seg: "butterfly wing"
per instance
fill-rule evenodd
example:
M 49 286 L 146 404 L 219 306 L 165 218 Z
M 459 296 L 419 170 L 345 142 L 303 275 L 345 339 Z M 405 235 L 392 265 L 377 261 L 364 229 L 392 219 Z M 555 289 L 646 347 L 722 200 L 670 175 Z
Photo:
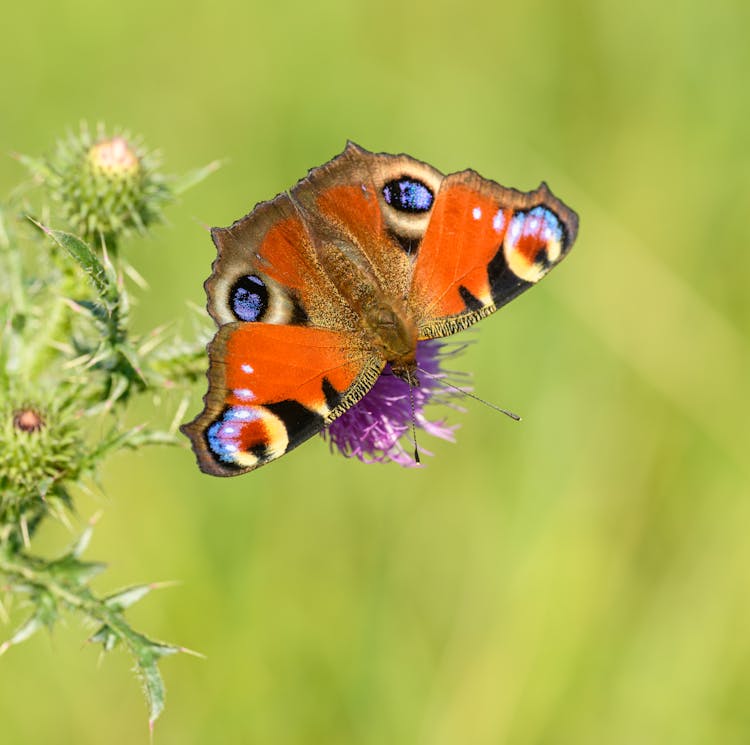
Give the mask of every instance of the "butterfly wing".
M 336 227 L 314 219 L 292 195 L 304 182 L 290 192 L 256 206 L 253 211 L 227 228 L 214 228 L 211 233 L 218 252 L 211 275 L 205 284 L 209 312 L 220 327 L 209 347 L 209 389 L 204 399 L 204 411 L 182 430 L 190 437 L 202 471 L 225 477 L 250 471 L 278 457 L 305 441 L 365 394 L 385 364 L 357 331 L 357 317 L 321 259 Z
M 506 188 L 469 170 L 447 176 L 442 182 L 415 264 L 409 297 L 421 338 L 433 338 L 455 333 L 491 313 L 533 285 L 566 256 L 577 236 L 578 216 L 552 194 L 545 184 L 528 193 Z
M 183 427 L 183 432 L 190 437 L 202 471 L 215 475 L 232 476 L 252 470 L 279 457 L 311 437 L 363 396 L 379 375 L 384 363 L 368 350 L 361 347 L 358 337 L 347 333 L 302 325 L 284 325 L 265 323 L 234 322 L 221 327 L 209 347 L 209 389 L 204 399 L 205 409 L 195 420 Z

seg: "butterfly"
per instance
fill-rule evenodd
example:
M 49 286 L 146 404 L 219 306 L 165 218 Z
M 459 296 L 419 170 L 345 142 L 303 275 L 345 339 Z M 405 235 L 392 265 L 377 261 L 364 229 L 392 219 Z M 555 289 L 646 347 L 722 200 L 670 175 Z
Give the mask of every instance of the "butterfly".
M 264 202 L 227 228 L 213 228 L 211 234 L 218 253 L 206 286 L 209 313 L 220 328 L 209 345 L 209 386 L 202 413 L 181 429 L 191 440 L 201 471 L 223 477 L 248 472 L 280 457 L 315 434 L 363 398 L 388 363 L 393 374 L 410 385 L 418 384 L 417 342 L 447 336 L 467 328 L 530 288 L 566 256 L 576 237 L 579 217 L 542 185 L 528 193 L 502 186 L 469 170 L 447 175 L 407 155 L 374 154 L 350 142 L 343 152 L 270 201 Z

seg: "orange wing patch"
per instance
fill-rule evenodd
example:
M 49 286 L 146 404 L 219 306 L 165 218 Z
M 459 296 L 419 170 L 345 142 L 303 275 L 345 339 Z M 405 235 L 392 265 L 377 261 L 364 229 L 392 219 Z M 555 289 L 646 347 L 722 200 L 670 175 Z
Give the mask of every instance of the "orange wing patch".
M 371 184 L 357 184 L 353 185 L 340 185 L 331 187 L 317 197 L 317 203 L 322 213 L 331 218 L 341 226 L 342 230 L 351 234 L 360 246 L 366 243 L 373 234 L 380 232 L 382 224 L 382 217 L 378 201 Z
M 286 453 L 322 429 L 324 425 L 361 397 L 373 384 L 384 364 L 372 352 L 361 348 L 359 338 L 353 335 L 305 326 L 282 326 L 260 323 L 235 323 L 221 327 L 209 349 L 211 363 L 209 392 L 206 397 L 204 411 L 182 430 L 191 438 L 201 469 L 217 475 L 232 475 L 253 469 Z
M 305 280 L 315 268 L 309 248 L 309 240 L 306 229 L 297 215 L 285 219 L 274 225 L 269 229 L 257 251 L 258 269 L 285 286 L 302 291 L 309 280 Z
M 455 181 L 451 175 L 445 180 L 436 200 L 431 219 L 420 248 L 412 282 L 412 295 L 416 315 L 419 320 L 457 315 L 466 312 L 468 306 L 472 311 L 493 303 L 487 267 L 502 243 L 511 210 L 501 208 L 496 198 L 482 193 L 475 185 Z
M 222 329 L 218 335 L 227 335 L 220 358 L 224 361 L 224 385 L 228 393 L 227 402 L 238 405 L 260 402 L 264 404 L 278 402 L 293 397 L 306 407 L 325 417 L 333 407 L 327 397 L 323 387 L 331 387 L 341 394 L 347 390 L 361 369 L 363 354 L 352 355 L 347 346 L 356 348 L 355 343 L 343 334 L 322 329 L 305 327 L 286 327 L 262 324 L 241 324 L 227 332 Z M 321 382 L 325 378 L 327 382 L 325 386 Z

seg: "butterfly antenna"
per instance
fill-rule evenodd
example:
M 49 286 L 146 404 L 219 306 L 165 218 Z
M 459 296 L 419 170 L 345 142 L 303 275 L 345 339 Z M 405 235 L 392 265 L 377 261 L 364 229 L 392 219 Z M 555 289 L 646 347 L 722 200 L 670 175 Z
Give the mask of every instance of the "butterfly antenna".
M 521 417 L 513 412 L 500 407 L 474 394 L 469 391 L 452 384 L 440 377 L 435 375 L 418 366 L 418 371 L 437 381 L 442 385 L 448 388 L 452 389 L 489 407 L 507 416 L 515 421 L 521 421 Z
M 411 419 L 412 435 L 414 443 L 414 459 L 417 464 L 421 464 L 418 448 L 416 432 L 416 419 L 414 395 L 415 382 L 410 375 L 408 383 L 411 413 Z

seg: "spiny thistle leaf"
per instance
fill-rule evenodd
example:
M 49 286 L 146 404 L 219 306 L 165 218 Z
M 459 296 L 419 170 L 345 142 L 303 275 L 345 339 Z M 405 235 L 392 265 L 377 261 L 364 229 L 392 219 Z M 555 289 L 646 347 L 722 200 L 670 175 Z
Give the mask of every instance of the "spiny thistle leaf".
M 140 600 L 153 590 L 153 585 L 142 584 L 127 588 L 111 595 L 107 596 L 104 600 L 107 606 L 115 610 L 124 610 Z
M 114 278 L 106 270 L 95 254 L 84 241 L 72 234 L 58 230 L 54 230 L 33 221 L 36 225 L 48 235 L 76 261 L 89 278 L 99 296 L 109 307 L 117 303 L 118 294 Z
M 75 558 L 80 557 L 83 552 L 88 548 L 91 538 L 93 535 L 94 527 L 99 515 L 97 514 L 89 520 L 88 524 L 77 539 L 71 544 L 69 551 L 69 555 Z
M 106 623 L 98 629 L 94 634 L 89 637 L 88 641 L 91 643 L 101 643 L 104 652 L 109 652 L 117 645 L 120 639 Z
M 135 449 L 146 445 L 159 444 L 173 445 L 178 441 L 172 433 L 158 430 L 149 430 L 143 425 L 139 425 L 126 431 L 112 430 L 90 454 L 90 458 L 94 461 L 100 460 L 106 456 L 121 449 Z
M 9 648 L 25 641 L 45 625 L 37 614 L 33 614 L 27 621 L 23 623 L 9 639 L 0 644 L 0 656 L 6 652 Z
M 150 362 L 150 368 L 168 380 L 188 380 L 193 381 L 201 379 L 205 376 L 205 351 L 206 341 L 202 339 L 192 344 L 178 342 L 165 349 L 159 351 Z
M 221 167 L 224 161 L 216 160 L 204 166 L 189 172 L 183 176 L 176 179 L 172 185 L 172 190 L 175 194 L 179 195 L 198 184 Z
M 130 379 L 139 381 L 141 383 L 148 384 L 141 368 L 140 358 L 134 349 L 128 344 L 123 342 L 117 345 L 117 350 L 121 356 L 124 363 L 124 370 Z
M 75 584 L 84 584 L 102 572 L 106 569 L 106 564 L 99 562 L 85 562 L 78 559 L 72 554 L 68 554 L 48 564 L 48 570 L 52 576 L 69 582 Z
M 41 180 L 47 179 L 53 176 L 53 173 L 48 162 L 41 158 L 36 158 L 19 153 L 14 153 L 13 157 L 26 167 L 28 171 Z
M 139 658 L 137 664 L 137 668 L 143 684 L 144 691 L 149 709 L 149 728 L 153 729 L 154 724 L 162 712 L 164 707 L 165 695 L 165 687 L 155 658 L 149 656 L 146 662 Z

